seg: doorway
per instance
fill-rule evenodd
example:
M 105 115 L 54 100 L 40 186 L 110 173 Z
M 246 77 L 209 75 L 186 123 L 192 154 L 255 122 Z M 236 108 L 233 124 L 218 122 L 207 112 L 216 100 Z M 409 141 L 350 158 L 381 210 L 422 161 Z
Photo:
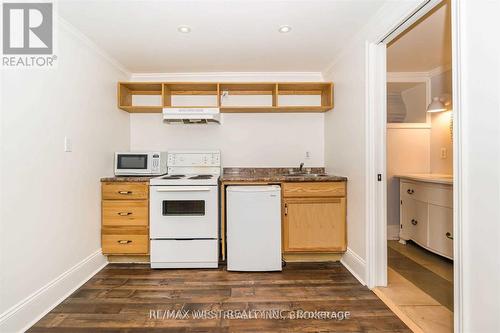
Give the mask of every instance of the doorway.
M 373 221 L 369 221 L 367 262 L 369 287 L 376 287 L 375 292 L 392 307 L 393 311 L 413 322 L 409 326 L 416 331 L 453 331 L 453 319 L 458 301 L 454 299 L 458 292 L 454 287 L 454 264 L 459 259 L 453 256 L 457 241 L 453 239 L 458 223 L 453 217 L 454 208 L 453 163 L 455 157 L 453 146 L 453 123 L 451 41 L 451 0 L 421 8 L 406 26 L 379 43 L 370 45 L 368 69 L 368 101 L 372 103 L 372 120 L 368 119 L 368 127 L 374 126 L 373 134 L 368 130 L 369 138 L 373 139 L 373 157 L 369 176 L 375 172 L 386 175 L 381 183 L 371 183 Z M 414 319 L 424 319 L 417 323 Z

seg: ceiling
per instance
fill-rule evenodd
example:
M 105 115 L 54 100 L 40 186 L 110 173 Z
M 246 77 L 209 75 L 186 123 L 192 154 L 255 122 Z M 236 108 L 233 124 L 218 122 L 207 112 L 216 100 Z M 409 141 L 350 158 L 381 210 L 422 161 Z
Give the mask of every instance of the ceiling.
M 380 0 L 328 1 L 239 0 L 227 1 L 216 0 L 196 1 L 58 1 L 59 15 L 84 34 L 127 69 L 133 73 L 186 72 L 206 72 L 317 71 L 325 70 L 342 48 L 380 7 L 385 1 Z M 277 32 L 280 25 L 291 25 L 292 31 L 285 34 Z M 177 31 L 179 25 L 191 26 L 191 33 L 184 34 Z
M 400 93 L 404 91 L 415 87 L 419 85 L 425 85 L 425 83 L 421 82 L 388 82 L 387 85 L 387 93 Z
M 449 0 L 444 2 L 408 29 L 401 35 L 390 43 L 387 52 L 387 70 L 390 72 L 426 72 L 438 67 L 451 64 L 451 7 Z

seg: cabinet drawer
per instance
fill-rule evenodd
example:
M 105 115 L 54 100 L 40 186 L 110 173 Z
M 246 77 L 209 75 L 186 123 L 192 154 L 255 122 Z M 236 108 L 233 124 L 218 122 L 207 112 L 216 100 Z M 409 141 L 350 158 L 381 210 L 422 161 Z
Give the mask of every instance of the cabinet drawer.
M 345 196 L 346 188 L 345 182 L 299 182 L 295 183 L 282 183 L 283 195 L 285 197 L 340 197 Z
M 429 205 L 429 247 L 439 253 L 449 258 L 453 258 L 453 212 L 452 208 L 443 207 L 434 205 Z
M 415 183 L 411 182 L 401 182 L 400 189 L 400 194 L 402 198 L 406 196 L 414 200 L 427 201 L 427 194 L 425 188 L 425 187 L 420 184 Z
M 148 214 L 149 206 L 147 200 L 102 200 L 102 226 L 139 226 L 148 227 Z
M 406 196 L 414 199 L 426 202 L 437 205 L 448 207 L 453 207 L 453 191 L 451 186 L 447 185 L 436 184 L 426 183 L 420 183 L 408 182 L 404 181 L 406 182 L 401 182 L 400 191 L 401 198 Z
M 103 229 L 102 234 L 102 250 L 103 254 L 148 254 L 149 250 L 149 234 L 147 228 L 130 229 L 122 228 L 117 229 Z
M 122 182 L 108 182 L 102 184 L 102 199 L 107 200 L 119 200 L 142 199 L 148 199 L 149 188 L 148 183 Z

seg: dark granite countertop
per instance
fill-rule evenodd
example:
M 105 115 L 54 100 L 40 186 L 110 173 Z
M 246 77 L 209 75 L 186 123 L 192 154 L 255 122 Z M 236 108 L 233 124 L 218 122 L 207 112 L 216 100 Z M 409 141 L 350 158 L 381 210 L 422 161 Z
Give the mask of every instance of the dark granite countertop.
M 304 170 L 310 174 L 308 175 L 290 175 L 290 173 L 298 172 L 298 168 L 223 168 L 223 174 L 220 178 L 221 181 L 226 182 L 230 181 L 251 182 L 338 182 L 347 181 L 347 177 L 326 174 L 324 168 L 304 168 Z
M 158 177 L 156 176 L 115 176 L 111 177 L 104 177 L 99 180 L 102 182 L 149 182 L 150 178 Z

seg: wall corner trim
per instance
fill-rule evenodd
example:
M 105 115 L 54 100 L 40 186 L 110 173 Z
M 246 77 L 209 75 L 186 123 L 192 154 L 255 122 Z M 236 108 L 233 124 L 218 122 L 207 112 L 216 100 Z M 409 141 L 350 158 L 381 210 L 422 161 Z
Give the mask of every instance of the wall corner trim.
M 364 259 L 363 259 L 356 253 L 350 248 L 348 247 L 346 252 L 342 257 L 340 261 L 345 268 L 363 285 L 366 285 L 366 283 L 362 277 L 366 277 L 366 263 Z
M 97 250 L 63 273 L 0 315 L 0 332 L 23 332 L 28 329 L 87 281 L 108 264 L 107 260 L 102 254 L 101 248 Z

